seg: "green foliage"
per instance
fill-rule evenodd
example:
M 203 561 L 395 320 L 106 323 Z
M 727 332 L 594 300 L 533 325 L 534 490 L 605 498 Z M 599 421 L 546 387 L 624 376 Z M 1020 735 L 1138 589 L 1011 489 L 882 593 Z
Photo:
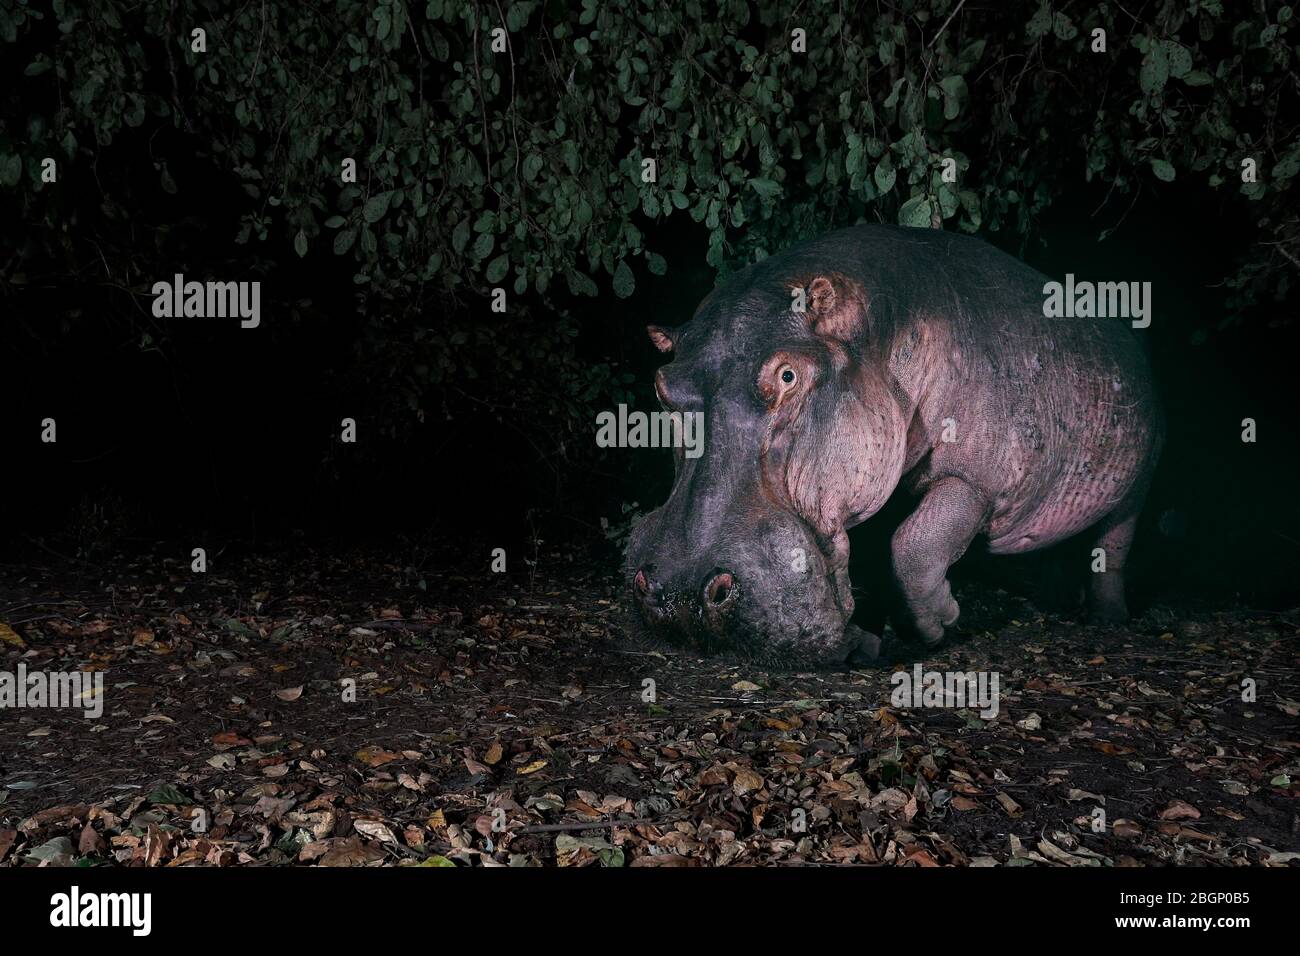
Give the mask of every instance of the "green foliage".
M 0 127 L 0 179 L 6 206 L 26 223 L 48 222 L 53 240 L 6 231 L 5 253 L 19 257 L 8 274 L 87 254 L 59 231 L 58 189 L 39 184 L 40 157 L 57 156 L 67 179 L 85 175 L 126 129 L 167 125 L 183 131 L 244 194 L 237 243 L 336 259 L 352 276 L 368 325 L 359 347 L 397 403 L 421 414 L 430 388 L 483 375 L 471 356 L 495 348 L 494 373 L 549 367 L 566 391 L 547 388 L 542 401 L 565 413 L 620 379 L 577 362 L 565 310 L 575 296 L 636 295 L 638 271 L 670 276 L 682 264 L 678 250 L 655 245 L 665 223 L 685 215 L 707 232 L 708 262 L 722 272 L 761 258 L 803 237 L 858 220 L 1030 233 L 1047 204 L 1082 180 L 1111 183 L 1118 195 L 1178 179 L 1234 192 L 1256 212 L 1261 242 L 1231 280 L 1240 306 L 1284 292 L 1300 252 L 1300 226 L 1277 208 L 1295 208 L 1300 146 L 1283 112 L 1294 97 L 1295 15 L 1289 6 L 1266 3 L 1227 12 L 1219 0 L 1166 0 L 1128 11 L 1113 3 L 960 10 L 955 0 L 921 0 L 847 8 L 837 0 L 577 3 L 338 0 L 324 17 L 315 6 L 283 2 L 143 4 L 121 0 L 54 0 L 47 13 L 21 0 L 0 10 L 0 52 L 23 51 L 21 104 L 11 87 Z M 486 309 L 491 288 L 500 285 L 537 318 L 539 334 L 519 337 Z M 110 194 L 80 234 L 94 236 L 130 214 Z M 206 187 L 173 179 L 179 163 L 154 155 L 161 191 Z M 1258 160 L 1258 183 L 1241 182 L 1242 161 Z M 192 52 L 190 29 L 207 31 L 207 52 Z M 357 183 L 341 182 L 341 163 L 356 159 Z M 791 50 L 794 29 L 806 30 L 806 53 Z M 956 161 L 957 183 L 944 181 L 943 160 Z M 1107 52 L 1092 52 L 1096 29 L 1106 31 Z M 491 47 L 498 27 L 504 27 L 504 51 Z

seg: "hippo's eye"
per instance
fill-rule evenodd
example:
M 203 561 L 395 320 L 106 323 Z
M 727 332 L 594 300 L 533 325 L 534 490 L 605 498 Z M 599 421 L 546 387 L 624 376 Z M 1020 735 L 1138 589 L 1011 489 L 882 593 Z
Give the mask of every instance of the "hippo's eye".
M 758 398 L 770 408 L 774 408 L 787 398 L 797 395 L 801 385 L 801 370 L 811 374 L 812 370 L 799 366 L 798 359 L 789 352 L 780 351 L 768 357 L 759 371 L 755 385 Z M 814 381 L 810 378 L 809 385 Z

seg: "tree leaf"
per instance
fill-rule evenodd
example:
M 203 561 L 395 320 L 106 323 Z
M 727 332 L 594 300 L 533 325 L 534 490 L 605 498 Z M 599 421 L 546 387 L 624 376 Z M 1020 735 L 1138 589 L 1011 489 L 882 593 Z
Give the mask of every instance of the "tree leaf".
M 1169 65 L 1165 46 L 1161 43 L 1154 43 L 1143 59 L 1139 77 L 1141 89 L 1148 94 L 1155 94 L 1160 92 L 1166 84 L 1169 74 Z
M 1174 40 L 1164 40 L 1161 44 L 1166 54 L 1169 76 L 1176 78 L 1183 78 L 1190 72 L 1192 65 L 1192 57 L 1189 50 Z
M 633 273 L 624 260 L 620 260 L 614 272 L 613 279 L 613 288 L 616 295 L 621 298 L 627 298 L 632 295 L 635 285 Z
M 886 193 L 892 190 L 896 182 L 897 172 L 893 166 L 890 158 L 887 154 L 877 163 L 873 175 L 873 179 L 878 190 L 882 193 Z
M 965 78 L 959 75 L 945 77 L 939 84 L 943 93 L 944 105 L 944 116 L 946 120 L 951 120 L 956 118 L 967 98 L 968 92 Z
M 916 227 L 930 227 L 933 207 L 929 198 L 925 196 L 918 196 L 910 199 L 902 205 L 898 213 L 898 223 L 905 226 Z
M 336 255 L 342 255 L 347 253 L 351 248 L 355 241 L 358 230 L 354 227 L 341 231 L 336 234 L 333 245 L 333 250 Z
M 366 223 L 372 224 L 381 220 L 388 211 L 392 196 L 392 191 L 385 191 L 368 198 L 363 207 L 363 218 Z
M 501 281 L 505 276 L 509 267 L 509 257 L 508 253 L 503 253 L 496 257 L 488 264 L 485 275 L 486 279 L 490 284 L 495 285 Z
M 1052 29 L 1053 17 L 1050 4 L 1045 0 L 1026 25 L 1026 34 L 1031 39 L 1037 39 L 1045 35 Z

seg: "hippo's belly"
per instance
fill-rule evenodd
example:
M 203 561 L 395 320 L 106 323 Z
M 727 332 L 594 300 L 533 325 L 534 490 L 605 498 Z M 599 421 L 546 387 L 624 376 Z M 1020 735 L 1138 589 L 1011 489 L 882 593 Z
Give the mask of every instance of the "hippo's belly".
M 988 549 L 995 554 L 1012 554 L 1043 548 L 1079 533 L 1097 522 L 1113 510 L 1132 486 L 1139 469 L 1135 466 L 1100 476 L 1079 475 L 1069 477 L 1038 507 L 1012 520 L 1000 520 L 996 513 L 988 528 Z
M 1146 401 L 1108 401 L 1094 394 L 1086 407 L 1074 407 L 1073 428 L 1058 428 L 1044 455 L 1027 455 L 1011 473 L 1020 473 L 1020 480 L 1005 488 L 987 528 L 989 550 L 996 554 L 1009 554 L 1040 549 L 1082 532 L 1116 509 L 1146 472 L 1155 441 L 1155 431 Z

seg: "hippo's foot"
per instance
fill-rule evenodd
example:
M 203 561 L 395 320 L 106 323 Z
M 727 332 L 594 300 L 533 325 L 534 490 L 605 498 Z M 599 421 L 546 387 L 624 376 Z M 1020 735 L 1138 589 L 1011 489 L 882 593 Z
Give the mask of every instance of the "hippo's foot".
M 1090 624 L 1105 626 L 1113 626 L 1127 623 L 1129 616 L 1125 596 L 1122 576 L 1119 572 L 1114 572 L 1095 574 L 1091 583 L 1091 591 L 1089 596 L 1087 617 Z
M 845 662 L 851 667 L 856 667 L 869 665 L 875 662 L 879 657 L 881 642 L 880 637 L 850 622 L 846 627 L 845 632 L 846 643 L 849 648 Z
M 1122 602 L 1090 603 L 1087 614 L 1087 620 L 1089 624 L 1108 627 L 1122 625 L 1129 621 L 1129 616 L 1126 605 Z
M 957 621 L 960 613 L 960 607 L 952 594 L 948 583 L 945 578 L 931 594 L 922 598 L 909 597 L 906 603 L 911 616 L 911 628 L 917 640 L 926 647 L 932 647 L 941 642 L 947 629 Z

